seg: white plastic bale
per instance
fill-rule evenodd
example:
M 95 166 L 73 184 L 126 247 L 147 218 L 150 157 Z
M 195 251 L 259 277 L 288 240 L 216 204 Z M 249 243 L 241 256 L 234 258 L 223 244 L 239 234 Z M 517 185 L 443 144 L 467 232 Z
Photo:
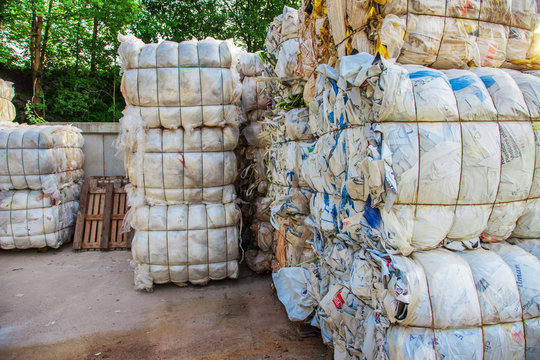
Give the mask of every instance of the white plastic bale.
M 180 285 L 185 285 L 189 282 L 200 285 L 206 284 L 210 280 L 219 280 L 227 277 L 234 278 L 238 276 L 238 224 L 240 212 L 234 203 L 227 204 L 204 204 L 141 206 L 134 210 L 132 225 L 136 230 L 132 245 L 133 260 L 138 264 L 135 276 L 137 286 L 141 285 L 136 278 L 146 278 L 143 273 L 147 273 L 154 283 L 160 284 L 170 282 Z
M 127 105 L 123 112 L 123 116 L 122 120 L 130 122 L 133 121 L 137 122 L 140 118 L 148 128 L 157 128 L 161 127 L 169 129 L 174 129 L 183 128 L 189 131 L 198 127 L 222 127 L 228 125 L 238 125 L 239 121 L 238 107 L 234 105 L 198 106 L 192 107 L 180 106 L 161 106 L 139 107 Z
M 243 108 L 246 113 L 251 111 L 260 109 L 265 110 L 267 106 L 268 97 L 266 95 L 266 84 L 262 81 L 258 81 L 256 77 L 244 77 L 242 84 L 242 104 Z
M 182 126 L 188 130 L 198 126 L 220 126 L 237 123 L 238 113 L 233 105 L 241 94 L 236 72 L 230 69 L 232 64 L 231 44 L 209 38 L 200 41 L 194 40 L 178 43 L 167 41 L 157 44 L 145 44 L 132 36 L 118 35 L 121 44 L 118 50 L 124 74 L 122 80 L 122 91 L 129 109 L 129 105 L 141 107 L 130 111 L 138 113 L 149 127 L 157 127 L 162 126 L 174 129 Z
M 522 315 L 520 297 L 514 276 L 511 269 L 502 258 L 492 252 L 482 249 L 477 249 L 473 251 L 463 251 L 458 253 L 470 266 L 475 283 L 482 316 L 482 324 L 486 325 L 490 324 L 509 323 L 521 320 Z
M 313 140 L 313 135 L 310 130 L 309 123 L 309 112 L 308 108 L 297 108 L 286 112 L 285 117 L 286 136 L 292 140 L 298 141 L 307 140 Z
M 0 127 L 0 188 L 4 190 L 15 189 L 25 189 L 42 190 L 49 195 L 65 185 L 81 180 L 83 176 L 83 169 L 84 155 L 82 151 L 83 138 L 78 129 L 71 126 L 21 126 Z
M 0 79 L 0 122 L 5 121 L 11 122 L 15 117 L 16 113 L 15 108 L 11 101 L 14 96 L 14 92 L 13 83 L 11 82 Z
M 519 247 L 505 243 L 485 244 L 488 249 L 498 254 L 509 266 L 514 274 L 515 280 L 517 284 L 521 300 L 521 306 L 523 310 L 523 319 L 539 318 L 540 314 L 540 294 L 537 289 L 540 289 L 540 278 L 537 276 L 540 271 L 540 260 L 531 254 Z
M 10 101 L 12 100 L 15 94 L 14 88 L 13 87 L 13 83 L 2 79 L 0 79 L 0 98 Z
M 539 317 L 534 319 L 529 319 L 524 322 L 525 326 L 526 351 L 526 359 L 536 359 L 540 357 L 540 321 Z
M 537 222 L 533 221 L 536 213 L 538 182 L 534 163 L 538 168 L 538 139 L 530 123 L 537 119 L 540 89 L 537 78 L 518 72 L 484 68 L 471 71 L 459 70 L 438 71 L 414 66 L 389 65 L 378 83 L 383 92 L 379 95 L 376 88 L 372 98 L 381 99 L 377 110 L 380 121 L 436 121 L 441 118 L 456 121 L 459 115 L 460 124 L 443 122 L 411 124 L 383 123 L 373 129 L 375 135 L 379 130 L 391 153 L 391 164 L 397 183 L 397 201 L 394 207 L 397 217 L 409 222 L 416 218 L 418 232 L 413 236 L 419 248 L 427 249 L 436 246 L 445 238 L 462 241 L 465 246 L 471 246 L 481 233 L 487 241 L 501 240 L 510 236 L 517 220 L 521 217 L 520 225 L 516 236 L 527 238 L 536 236 Z M 380 193 L 374 193 L 381 182 L 375 178 L 366 178 L 367 173 L 362 161 L 367 156 L 356 151 L 356 158 L 341 150 L 350 147 L 341 143 L 350 137 L 343 136 L 354 129 L 345 129 L 331 135 L 322 135 L 306 163 L 310 186 L 317 191 L 340 196 L 343 182 L 339 174 L 348 173 L 347 192 L 353 199 L 366 200 L 366 188 L 374 201 Z M 354 108 L 364 106 L 355 87 L 347 88 L 348 104 L 353 103 L 352 107 L 340 105 L 341 90 L 323 87 L 322 82 L 318 85 L 320 97 L 310 104 L 310 125 L 312 129 L 324 129 L 325 123 L 336 129 L 354 125 L 351 120 L 362 114 Z M 340 72 L 352 83 L 361 83 L 363 66 L 359 56 L 341 58 Z M 418 176 L 425 177 L 425 184 L 437 183 L 434 179 L 442 181 L 433 189 L 425 189 L 424 181 L 418 186 Z M 406 234 L 397 223 L 393 232 L 402 237 Z M 435 89 L 440 92 L 443 103 L 432 98 Z M 358 144 L 366 135 L 359 131 L 355 137 Z M 413 105 L 412 117 L 407 109 L 407 103 Z M 430 149 L 435 149 L 433 163 L 430 157 Z M 345 123 L 330 121 L 345 118 Z M 451 153 L 441 152 L 443 147 L 448 149 Z M 420 154 L 420 170 L 416 164 Z M 335 158 L 338 165 L 331 168 Z M 446 205 L 437 209 L 432 205 Z M 362 145 L 355 148 L 366 148 Z
M 388 333 L 387 346 L 389 350 L 389 355 L 391 359 L 429 359 L 452 358 L 483 359 L 482 328 L 476 328 L 453 329 L 443 330 L 436 330 L 423 328 L 392 326 Z
M 66 242 L 71 241 L 71 237 L 79 204 L 78 199 L 81 189 L 80 185 L 76 184 L 62 188 L 57 198 L 45 194 L 41 191 L 32 190 L 0 191 L 0 249 L 20 249 L 49 247 L 57 248 Z
M 248 77 L 254 77 L 261 76 L 265 67 L 265 65 L 261 60 L 260 56 L 261 52 L 250 53 L 244 52 L 240 57 L 238 65 L 238 71 L 241 76 Z
M 181 129 L 172 130 L 166 129 L 150 129 L 144 130 L 130 122 L 122 122 L 122 130 L 118 141 L 126 156 L 125 162 L 128 175 L 132 184 L 138 192 L 155 201 L 219 201 L 230 202 L 235 198 L 234 183 L 236 176 L 236 157 L 233 151 L 237 147 L 238 135 L 238 128 L 233 126 L 220 127 L 208 127 L 198 128 L 188 132 Z
M 540 259 L 540 239 L 527 239 L 512 238 L 508 239 L 509 244 L 510 243 L 518 246 Z
M 0 122 L 12 122 L 16 115 L 16 110 L 14 106 L 10 101 L 3 98 L 0 98 Z
M 429 293 L 425 294 L 429 297 L 433 314 L 433 321 L 429 324 L 421 324 L 411 323 L 411 326 L 417 325 L 432 326 L 438 329 L 457 327 L 479 326 L 482 322 L 480 308 L 471 271 L 467 263 L 454 254 L 447 250 L 441 249 L 436 249 L 429 252 L 418 252 L 413 254 L 413 259 L 419 263 L 424 269 L 429 289 Z
M 301 168 L 303 163 L 314 145 L 314 141 L 304 141 L 300 142 L 292 141 L 277 144 L 274 148 L 274 152 L 270 154 L 269 165 L 272 177 L 272 182 L 282 186 L 305 187 L 307 186 L 306 179 L 302 177 Z

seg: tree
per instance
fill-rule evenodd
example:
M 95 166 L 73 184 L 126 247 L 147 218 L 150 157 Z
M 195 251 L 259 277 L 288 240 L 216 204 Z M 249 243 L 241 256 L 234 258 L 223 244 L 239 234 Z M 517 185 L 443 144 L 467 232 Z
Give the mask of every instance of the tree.
M 228 13 L 228 17 L 230 20 L 230 32 L 235 35 L 235 39 L 239 40 L 246 45 L 248 51 L 252 52 L 263 49 L 268 27 L 274 18 L 282 12 L 285 5 L 298 8 L 301 1 L 295 0 L 235 0 L 231 1 L 226 1 Z
M 135 30 L 137 35 L 145 42 L 156 41 L 160 39 L 165 39 L 175 41 L 179 41 L 188 40 L 192 38 L 203 38 L 209 36 L 217 38 L 228 38 L 231 34 L 228 29 L 227 22 L 227 12 L 223 1 L 219 0 L 185 0 L 181 1 L 159 0 L 143 0 L 144 10 L 143 15 Z

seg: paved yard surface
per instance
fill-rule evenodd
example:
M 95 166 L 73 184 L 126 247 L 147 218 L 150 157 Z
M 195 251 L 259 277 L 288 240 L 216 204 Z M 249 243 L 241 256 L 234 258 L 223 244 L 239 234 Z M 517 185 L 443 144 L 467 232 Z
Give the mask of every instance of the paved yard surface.
M 271 288 L 271 276 L 258 276 L 243 268 L 239 279 L 214 282 L 205 287 L 180 288 L 173 285 L 157 286 L 152 294 L 136 292 L 132 286 L 132 271 L 129 265 L 130 253 L 126 251 L 96 252 L 73 252 L 67 244 L 62 249 L 39 253 L 35 250 L 15 252 L 0 252 L 0 359 L 251 359 L 329 359 L 331 352 L 323 345 L 319 335 L 308 338 L 299 338 L 295 325 L 288 320 L 285 311 Z

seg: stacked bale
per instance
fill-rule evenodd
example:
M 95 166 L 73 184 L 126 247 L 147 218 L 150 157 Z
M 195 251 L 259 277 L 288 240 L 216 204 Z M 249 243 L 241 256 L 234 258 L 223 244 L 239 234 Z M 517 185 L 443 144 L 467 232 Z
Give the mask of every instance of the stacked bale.
M 0 79 L 0 122 L 11 122 L 15 117 L 16 113 L 15 108 L 11 101 L 13 99 L 14 95 L 13 83 Z
M 310 204 L 311 222 L 315 226 L 313 248 L 321 262 L 300 268 L 281 270 L 274 279 L 279 296 L 294 319 L 304 320 L 315 310 L 312 324 L 320 327 L 324 341 L 334 346 L 336 358 L 494 358 L 535 358 L 540 356 L 539 330 L 540 286 L 534 274 L 540 270 L 540 260 L 521 248 L 534 250 L 540 235 L 537 227 L 540 138 L 535 122 L 540 120 L 540 84 L 537 77 L 512 70 L 481 68 L 439 71 L 419 66 L 393 64 L 381 58 L 364 53 L 340 58 L 335 70 L 326 64 L 319 67 L 314 100 L 310 104 L 310 128 L 320 138 L 301 169 L 314 193 Z M 510 237 L 521 247 L 500 243 Z M 442 246 L 457 252 L 437 248 Z
M 123 70 L 122 91 L 127 104 L 121 123 L 121 133 L 117 141 L 118 147 L 124 151 L 126 171 L 132 185 L 128 192 L 131 217 L 128 221 L 136 231 L 132 246 L 132 251 L 135 268 L 135 285 L 137 289 L 152 290 L 153 283 L 206 284 L 209 280 L 238 277 L 238 227 L 240 212 L 234 202 L 236 198 L 234 186 L 237 169 L 234 151 L 238 141 L 238 112 L 236 102 L 239 96 L 239 83 L 231 69 L 233 62 L 230 45 L 226 42 L 212 39 L 186 41 L 179 43 L 165 41 L 158 44 L 145 44 L 133 37 L 119 35 L 120 44 L 119 51 Z
M 269 140 L 269 151 L 268 166 L 271 183 L 267 196 L 272 199 L 271 208 L 271 222 L 275 229 L 274 238 L 274 251 L 276 260 L 273 265 L 274 272 L 281 267 L 292 266 L 311 260 L 314 256 L 308 241 L 314 236 L 304 222 L 309 212 L 309 201 L 312 193 L 300 171 L 302 163 L 313 148 L 314 138 L 308 126 L 308 112 L 302 99 L 304 81 L 296 76 L 295 71 L 298 59 L 298 11 L 285 6 L 283 13 L 274 19 L 270 26 L 266 41 L 268 72 L 272 80 L 267 83 L 274 107 L 273 116 L 263 123 L 264 137 Z
M 56 248 L 71 240 L 78 206 L 78 200 L 81 188 L 80 184 L 83 180 L 83 169 L 84 155 L 82 151 L 83 138 L 79 130 L 71 126 L 29 126 L 8 123 L 0 127 L 0 249 L 18 249 L 51 247 Z
M 268 144 L 261 136 L 263 122 L 267 111 L 269 98 L 264 80 L 264 75 L 265 66 L 261 59 L 262 52 L 255 53 L 243 53 L 240 57 L 238 69 L 242 82 L 242 96 L 241 100 L 243 111 L 245 115 L 245 121 L 241 130 L 240 145 L 238 150 L 239 156 L 239 170 L 238 189 L 242 202 L 241 208 L 243 217 L 243 242 L 247 248 L 245 255 L 248 266 L 254 271 L 260 273 L 270 271 L 273 254 L 273 231 L 269 216 L 269 207 L 270 199 L 266 197 L 269 183 L 267 177 L 266 161 Z
M 400 63 L 421 65 L 446 69 L 473 66 L 504 67 L 540 67 L 540 35 L 538 31 L 539 18 L 536 0 L 491 1 L 470 1 L 466 2 L 405 0 L 373 1 L 362 0 L 318 1 L 304 0 L 301 9 L 301 58 L 298 71 L 306 78 L 311 78 L 318 64 L 324 63 L 334 65 L 337 58 L 357 52 L 381 53 L 387 58 L 394 58 Z M 307 86 L 306 92 L 311 95 L 312 87 Z

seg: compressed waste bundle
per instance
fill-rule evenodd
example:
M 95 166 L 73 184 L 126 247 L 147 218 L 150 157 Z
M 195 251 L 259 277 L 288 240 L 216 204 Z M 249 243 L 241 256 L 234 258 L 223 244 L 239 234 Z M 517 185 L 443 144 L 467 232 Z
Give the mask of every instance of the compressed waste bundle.
M 387 58 L 397 59 L 400 63 L 421 65 L 443 69 L 465 68 L 469 66 L 506 67 L 540 67 L 540 33 L 538 28 L 540 17 L 537 13 L 536 0 L 492 1 L 472 1 L 466 2 L 402 0 L 378 1 L 357 0 L 321 1 L 304 0 L 299 12 L 300 24 L 300 58 L 297 72 L 308 80 L 304 97 L 310 101 L 313 90 L 316 65 L 325 63 L 333 66 L 339 57 L 359 52 L 380 53 Z
M 9 123 L 0 126 L 0 214 L 0 249 L 20 249 L 49 247 L 56 248 L 71 240 L 83 178 L 83 167 L 84 158 L 82 147 L 84 140 L 78 129 L 71 126 L 62 125 L 30 126 Z
M 238 142 L 239 111 L 236 104 L 240 94 L 240 85 L 233 66 L 234 47 L 227 42 L 211 39 L 186 41 L 179 43 L 164 41 L 158 44 L 146 44 L 132 36 L 119 35 L 120 45 L 118 50 L 122 64 L 122 91 L 127 104 L 121 123 L 121 130 L 116 145 L 124 154 L 126 171 L 131 182 L 127 197 L 131 210 L 125 221 L 136 230 L 132 246 L 136 289 L 150 291 L 154 284 L 172 282 L 181 286 L 190 283 L 204 285 L 207 281 L 238 277 L 238 239 L 240 212 L 235 204 L 236 196 L 234 185 L 237 169 L 234 151 Z
M 82 151 L 82 146 L 84 141 L 79 129 L 71 126 L 56 125 L 50 126 L 25 126 L 1 125 L 0 130 L 0 190 L 7 190 L 14 189 L 21 190 L 25 189 L 40 190 L 47 194 L 52 194 L 65 185 L 81 180 L 83 176 L 83 169 L 84 155 Z
M 309 129 L 318 138 L 300 165 L 300 175 L 290 181 L 305 181 L 312 193 L 304 224 L 313 228 L 312 249 L 316 260 L 293 268 L 283 268 L 273 275 L 277 293 L 292 321 L 308 321 L 320 328 L 323 340 L 334 348 L 334 358 L 397 359 L 426 358 L 536 358 L 540 356 L 540 285 L 535 274 L 539 271 L 537 223 L 539 180 L 536 170 L 540 143 L 536 122 L 540 119 L 540 83 L 535 75 L 507 69 L 484 68 L 437 70 L 417 65 L 399 65 L 378 57 L 363 53 L 340 58 L 335 69 L 327 65 L 318 66 L 313 100 L 309 105 Z
M 487 245 L 490 250 L 480 249 L 454 252 L 444 249 L 416 252 L 410 257 L 397 256 L 370 250 L 347 243 L 338 238 L 315 239 L 321 260 L 318 265 L 281 269 L 274 277 L 277 293 L 292 320 L 311 319 L 312 323 L 321 328 L 323 340 L 334 346 L 334 358 L 397 359 L 416 359 L 459 358 L 488 359 L 499 358 L 534 359 L 540 355 L 540 284 L 537 275 L 540 270 L 540 260 L 519 247 L 502 243 Z
M 261 137 L 263 123 L 267 112 L 269 97 L 265 80 L 266 74 L 265 65 L 262 61 L 262 52 L 244 53 L 240 56 L 237 68 L 242 82 L 242 93 L 241 100 L 243 112 L 245 116 L 244 122 L 241 126 L 240 146 L 237 151 L 239 162 L 239 176 L 237 180 L 237 189 L 241 201 L 242 221 L 243 227 L 242 232 L 244 248 L 246 248 L 245 256 L 246 262 L 253 271 L 261 273 L 270 271 L 273 254 L 273 228 L 269 221 L 269 205 L 270 199 L 266 197 L 269 183 L 267 177 L 267 141 Z
M 365 53 L 342 58 L 337 71 L 325 65 L 321 66 L 315 99 L 310 105 L 310 125 L 313 132 L 321 135 L 302 168 L 303 176 L 316 193 L 311 201 L 311 213 L 324 232 L 346 232 L 358 241 L 364 241 L 366 231 L 383 245 L 376 248 L 407 255 L 414 250 L 429 250 L 442 244 L 455 250 L 477 246 L 479 238 L 488 242 L 505 240 L 511 236 L 526 239 L 540 238 L 537 216 L 540 206 L 540 172 L 536 171 L 540 163 L 540 135 L 532 124 L 540 119 L 540 82 L 538 78 L 518 71 L 487 68 L 439 71 L 419 66 L 393 64 Z M 361 219 L 375 207 L 383 223 L 362 223 Z
M 0 122 L 11 122 L 15 117 L 16 113 L 15 108 L 11 101 L 13 99 L 14 95 L 13 83 L 0 79 Z
M 80 184 L 74 183 L 59 190 L 56 196 L 48 195 L 39 190 L 18 190 L 0 191 L 0 249 L 15 249 L 42 248 L 46 247 L 57 248 L 63 244 L 70 241 L 73 233 L 81 188 Z
M 292 266 L 313 259 L 313 253 L 308 242 L 313 236 L 309 227 L 305 226 L 304 221 L 309 213 L 309 200 L 312 194 L 300 172 L 302 163 L 314 146 L 314 137 L 308 126 L 309 114 L 302 98 L 304 82 L 295 72 L 298 62 L 299 49 L 298 36 L 298 11 L 289 7 L 284 7 L 283 13 L 275 18 L 270 25 L 265 44 L 266 48 L 267 71 L 271 80 L 267 82 L 273 107 L 272 115 L 267 117 L 263 124 L 263 136 L 268 142 L 268 176 L 272 180 L 266 196 L 272 200 L 270 207 L 270 220 L 274 228 L 274 247 L 275 260 L 272 266 L 274 271 L 281 267 Z

